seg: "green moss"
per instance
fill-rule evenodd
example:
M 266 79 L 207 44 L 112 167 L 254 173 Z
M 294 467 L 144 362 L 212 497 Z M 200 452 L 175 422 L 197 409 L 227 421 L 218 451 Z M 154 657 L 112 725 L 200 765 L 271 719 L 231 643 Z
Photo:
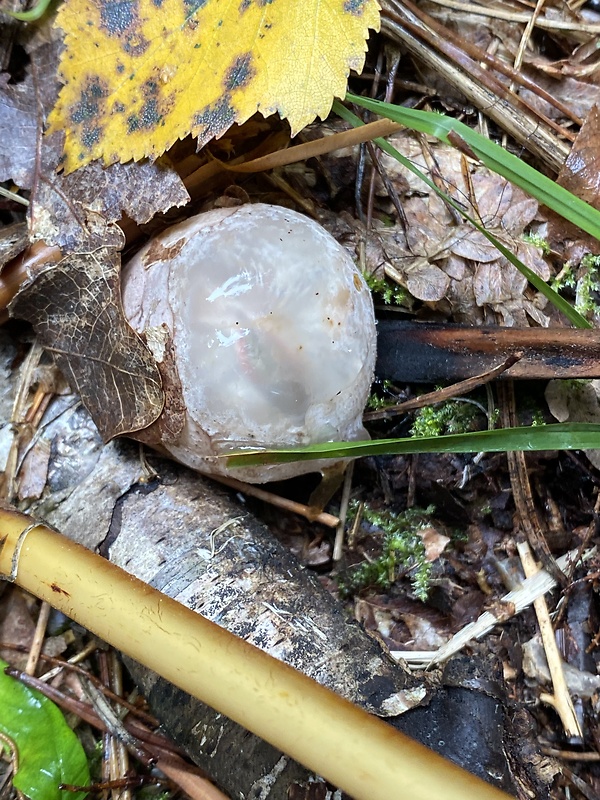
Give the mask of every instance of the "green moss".
M 422 539 L 418 532 L 429 525 L 434 510 L 432 506 L 425 509 L 411 508 L 399 514 L 389 510 L 375 511 L 365 504 L 362 511 L 362 520 L 380 531 L 382 535 L 382 551 L 380 556 L 372 561 L 366 562 L 350 569 L 338 579 L 341 594 L 347 598 L 367 588 L 386 590 L 394 583 L 400 573 L 409 572 L 412 589 L 418 599 L 426 600 L 430 585 L 431 565 L 425 558 L 425 547 Z M 357 504 L 351 504 L 349 520 L 356 515 Z
M 533 233 L 525 233 L 522 238 L 525 242 L 533 245 L 541 250 L 543 255 L 548 255 L 551 250 L 550 246 L 547 240 L 537 234 Z
M 376 381 L 374 385 L 375 391 L 372 391 L 367 401 L 366 406 L 368 410 L 379 410 L 388 406 L 396 405 L 396 390 L 391 380 L 386 379 L 382 381 Z
M 406 306 L 410 296 L 406 290 L 397 284 L 393 284 L 389 282 L 384 278 L 378 277 L 372 273 L 367 272 L 363 272 L 363 276 L 369 288 L 372 292 L 381 296 L 384 302 L 388 305 L 393 305 Z
M 600 256 L 589 254 L 582 259 L 580 267 L 583 273 L 577 282 L 576 300 L 575 307 L 583 315 L 600 313 L 600 296 L 599 289 L 600 267 Z
M 574 290 L 576 294 L 575 309 L 585 316 L 596 315 L 600 314 L 600 255 L 587 254 L 583 257 L 577 270 L 571 265 L 567 264 L 550 284 L 557 291 L 564 289 Z
M 532 427 L 538 427 L 546 425 L 546 422 L 543 411 L 540 409 L 534 409 L 532 413 L 531 424 Z
M 433 406 L 428 406 L 416 412 L 411 430 L 411 437 L 433 437 L 448 434 L 455 434 L 464 433 L 474 429 L 476 418 L 483 413 L 478 404 L 456 400 L 450 400 Z

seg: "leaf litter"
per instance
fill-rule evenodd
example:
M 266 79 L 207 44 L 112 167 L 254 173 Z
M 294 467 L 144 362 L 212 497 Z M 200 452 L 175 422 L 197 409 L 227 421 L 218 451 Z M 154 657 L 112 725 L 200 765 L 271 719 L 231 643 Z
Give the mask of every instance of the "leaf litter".
M 515 527 L 506 471 L 497 456 L 476 460 L 430 456 L 414 462 L 398 457 L 376 472 L 383 488 L 371 490 L 380 502 L 404 503 L 416 481 L 420 502 L 433 500 L 447 527 L 452 520 L 455 526 L 468 532 L 468 542 L 436 532 L 443 528 L 432 522 L 436 537 L 450 538 L 450 544 L 432 552 L 434 569 L 431 599 L 426 606 L 412 598 L 401 577 L 387 595 L 361 594 L 356 601 L 357 616 L 390 648 L 435 649 L 486 606 L 487 597 L 504 595 L 502 574 L 515 569 L 513 547 Z M 342 215 L 321 208 L 324 222 L 342 234 L 355 253 L 366 237 L 366 270 L 394 276 L 410 294 L 409 307 L 423 318 L 450 319 L 476 325 L 494 320 L 504 325 L 555 325 L 551 310 L 477 232 L 458 222 L 440 200 L 384 156 L 380 160 L 402 200 L 408 226 L 399 223 L 380 183 L 376 181 L 375 213 L 369 231 L 344 208 Z M 166 163 L 163 176 L 143 177 L 142 164 L 130 165 L 129 173 L 116 164 L 104 170 L 96 163 L 66 177 L 55 174 L 62 152 L 61 132 L 42 142 L 42 158 L 35 156 L 39 138 L 35 83 L 31 70 L 24 84 L 3 83 L 0 101 L 24 136 L 12 159 L 10 149 L 0 152 L 1 175 L 32 191 L 31 235 L 60 245 L 89 265 L 98 235 L 111 230 L 107 223 L 118 220 L 124 210 L 139 223 L 177 203 L 161 195 L 162 181 L 169 175 L 178 197 L 185 203 L 177 173 Z M 546 212 L 510 185 L 446 147 L 412 134 L 396 135 L 395 146 L 443 182 L 458 201 L 469 207 L 540 276 L 547 280 L 557 267 L 539 246 L 522 238 L 525 233 L 545 232 Z M 559 551 L 587 536 L 586 524 L 592 517 L 597 474 L 581 472 L 568 457 L 533 456 L 528 463 L 540 498 L 544 484 L 561 506 L 567 530 Z M 537 50 L 534 57 L 526 50 L 524 68 L 541 83 L 551 74 L 548 84 L 583 117 L 599 90 L 592 71 L 573 54 L 552 63 Z M 515 622 L 506 623 L 501 637 L 490 637 L 487 645 L 501 662 L 511 690 L 531 704 L 536 695 L 536 681 L 547 681 L 527 649 L 529 683 L 522 684 L 518 675 L 521 631 L 534 635 L 535 623 L 527 616 L 520 630 Z M 491 26 L 477 15 L 472 31 L 452 11 L 454 23 L 466 35 L 488 44 L 499 40 L 502 54 L 515 55 L 514 24 Z M 281 170 L 284 183 L 310 198 L 312 186 L 330 179 L 336 168 L 323 177 L 335 159 L 327 156 L 304 172 Z M 535 708 L 539 728 L 554 747 L 565 745 L 550 714 Z M 100 282 L 117 281 L 113 255 Z M 359 472 L 359 483 L 374 483 L 373 464 Z M 162 207 L 135 211 L 135 201 L 148 198 Z M 48 297 L 65 289 L 58 277 L 49 283 Z M 319 570 L 326 564 L 327 541 L 319 543 Z M 587 164 L 598 149 L 588 140 L 584 159 Z M 57 90 L 46 85 L 46 70 L 40 78 L 41 94 Z M 157 181 L 155 191 L 141 192 L 147 178 Z M 593 769 L 585 778 L 596 788 L 599 780 Z M 371 542 L 359 531 L 357 545 Z M 270 191 L 282 202 L 289 202 L 271 187 Z M 74 300 L 82 293 L 81 275 Z M 40 291 L 49 276 L 41 274 Z M 338 185 L 342 197 L 348 186 Z M 112 249 L 121 246 L 116 235 Z M 104 431 L 108 439 L 112 420 Z M 79 355 L 85 354 L 85 337 Z M 563 40 L 555 45 L 567 50 Z M 31 59 L 39 58 L 32 48 Z

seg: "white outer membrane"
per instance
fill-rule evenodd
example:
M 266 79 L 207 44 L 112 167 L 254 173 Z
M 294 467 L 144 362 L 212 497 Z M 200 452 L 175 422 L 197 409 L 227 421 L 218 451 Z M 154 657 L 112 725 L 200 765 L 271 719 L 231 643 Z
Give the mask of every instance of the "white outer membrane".
M 234 469 L 214 456 L 244 448 L 295 446 L 327 441 L 367 438 L 360 421 L 372 379 L 376 348 L 375 320 L 370 292 L 347 252 L 321 226 L 301 214 L 276 206 L 254 204 L 204 213 L 171 228 L 153 239 L 124 269 L 122 293 L 125 312 L 134 329 L 152 339 L 166 327 L 171 333 L 187 414 L 184 430 L 175 442 L 163 442 L 163 447 L 177 460 L 193 468 L 257 483 L 318 470 L 323 461 Z M 164 248 L 181 247 L 175 257 L 161 261 L 156 243 Z

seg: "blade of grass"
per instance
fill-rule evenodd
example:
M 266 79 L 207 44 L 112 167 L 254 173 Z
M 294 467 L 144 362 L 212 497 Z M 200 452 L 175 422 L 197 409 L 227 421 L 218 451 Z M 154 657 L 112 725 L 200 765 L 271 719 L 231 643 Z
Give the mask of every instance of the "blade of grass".
M 596 238 L 600 240 L 600 212 L 517 157 L 457 120 L 438 113 L 416 110 L 348 94 L 347 100 L 415 130 L 431 135 L 480 159 L 484 165 L 509 180 L 548 207 Z
M 535 288 L 549 300 L 556 308 L 562 312 L 575 327 L 584 328 L 592 328 L 591 324 L 567 301 L 528 267 L 499 240 L 465 210 L 463 206 L 442 190 L 417 167 L 384 139 L 378 138 L 374 140 L 379 147 L 401 163 L 409 170 L 416 175 L 432 190 L 454 208 L 495 246 L 503 256 L 519 270 Z M 333 109 L 340 117 L 356 126 L 365 124 L 357 116 L 343 106 L 339 101 L 335 101 Z M 443 135 L 444 129 L 438 130 L 430 122 L 429 129 L 425 132 L 447 141 Z M 428 114 L 429 117 L 447 119 L 451 122 L 455 121 L 430 112 L 413 112 L 421 114 Z M 379 103 L 378 104 L 395 110 L 395 106 Z M 600 232 L 600 213 L 588 207 L 599 216 L 599 234 Z M 509 156 L 501 147 L 492 146 Z M 492 145 L 487 139 L 476 134 L 475 135 Z M 533 170 L 537 176 L 545 177 Z M 414 129 L 421 130 L 421 128 L 414 125 Z M 515 156 L 510 157 L 521 163 Z M 471 130 L 463 125 L 466 130 Z M 554 182 L 548 181 L 554 186 Z M 566 193 L 577 200 L 574 196 Z
M 12 11 L 7 9 L 3 9 L 4 13 L 18 20 L 28 22 L 32 22 L 36 21 L 42 17 L 50 7 L 52 0 L 40 0 L 40 2 L 32 8 L 23 12 Z
M 246 466 L 330 458 L 352 458 L 368 456 L 426 453 L 466 453 L 489 452 L 592 449 L 600 449 L 600 424 L 584 423 L 564 423 L 527 427 L 509 428 L 469 433 L 429 437 L 386 439 L 375 441 L 345 442 L 332 442 L 313 445 L 305 448 L 251 451 L 239 453 L 226 457 L 228 466 Z

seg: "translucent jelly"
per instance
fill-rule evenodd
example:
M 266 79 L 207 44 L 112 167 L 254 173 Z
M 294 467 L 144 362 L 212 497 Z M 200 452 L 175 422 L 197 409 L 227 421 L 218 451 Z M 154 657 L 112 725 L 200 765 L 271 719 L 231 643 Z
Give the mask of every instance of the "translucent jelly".
M 371 383 L 375 357 L 376 329 L 370 292 L 347 252 L 315 221 L 282 207 L 257 204 L 206 212 L 169 229 L 147 244 L 124 269 L 123 296 L 125 311 L 133 327 L 147 339 L 158 361 L 166 338 L 171 338 L 186 414 L 182 431 L 173 439 L 161 444 L 177 460 L 194 468 L 260 482 L 315 470 L 319 465 L 308 463 L 231 470 L 216 456 L 240 448 L 289 446 L 343 439 L 365 438 L 361 417 Z

